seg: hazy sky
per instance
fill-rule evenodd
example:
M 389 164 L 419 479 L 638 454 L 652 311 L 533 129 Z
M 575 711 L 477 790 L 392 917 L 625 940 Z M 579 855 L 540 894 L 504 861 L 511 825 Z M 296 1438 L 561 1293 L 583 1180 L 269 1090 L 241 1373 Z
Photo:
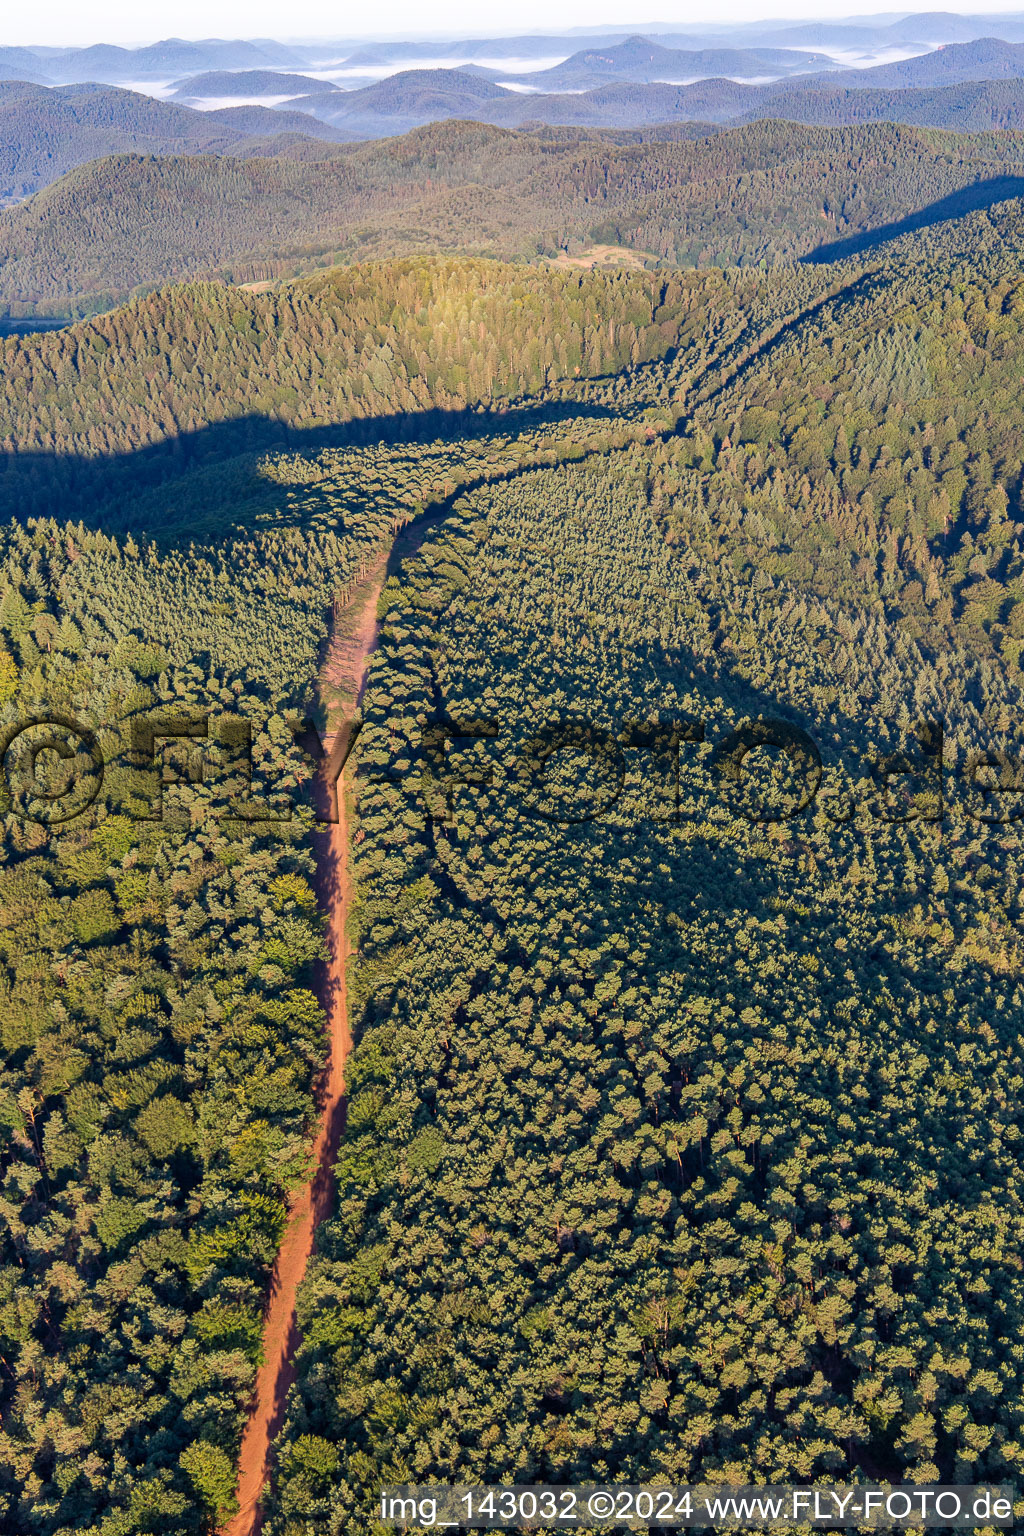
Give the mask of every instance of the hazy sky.
M 856 6 L 823 0 L 785 0 L 776 13 L 754 0 L 698 0 L 697 4 L 632 0 L 642 11 L 635 22 L 629 19 L 630 5 L 618 0 L 494 0 L 482 7 L 476 0 L 444 0 L 434 8 L 409 0 L 395 0 L 376 6 L 338 6 L 330 0 L 295 0 L 283 9 L 278 0 L 181 0 L 151 8 L 126 0 L 51 0 L 38 11 L 34 6 L 18 6 L 8 1 L 0 18 L 0 44 L 85 44 L 102 41 L 131 45 L 167 37 L 341 37 L 453 34 L 467 37 L 609 23 L 631 29 L 654 19 L 681 25 L 752 20 L 768 16 L 835 18 L 848 16 Z M 966 0 L 962 3 L 922 0 L 917 4 L 889 9 L 888 16 L 941 8 L 967 12 L 1021 9 L 1021 0 Z

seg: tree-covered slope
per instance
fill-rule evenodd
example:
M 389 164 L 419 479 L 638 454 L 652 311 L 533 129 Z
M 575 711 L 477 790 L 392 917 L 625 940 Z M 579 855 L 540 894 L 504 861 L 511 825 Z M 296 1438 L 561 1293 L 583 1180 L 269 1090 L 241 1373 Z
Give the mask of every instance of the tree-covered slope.
M 301 431 L 362 419 L 379 431 L 388 418 L 432 409 L 452 411 L 532 393 L 558 378 L 599 375 L 670 354 L 693 315 L 706 316 L 718 299 L 733 304 L 721 275 L 554 271 L 465 258 L 420 259 L 346 267 L 263 294 L 211 284 L 170 288 L 67 330 L 0 342 L 5 388 L 0 411 L 0 445 L 9 473 L 23 483 L 36 456 L 88 458 L 98 472 L 147 445 L 174 444 L 207 426 L 240 424 L 259 417 Z
M 979 133 L 994 129 L 1020 130 L 1024 122 L 1024 82 L 1017 79 L 967 82 L 958 85 L 896 89 L 878 89 L 850 86 L 839 88 L 823 83 L 820 89 L 786 90 L 763 97 L 746 111 L 735 115 L 737 120 L 757 120 L 768 115 L 806 124 L 851 124 L 865 122 L 889 122 L 947 129 L 962 133 Z
M 11 313 L 59 314 L 104 307 L 133 288 L 191 274 L 228 276 L 240 281 L 266 279 L 336 260 L 442 249 L 528 257 L 593 240 L 632 247 L 667 265 L 770 263 L 798 258 L 831 239 L 886 225 L 960 190 L 1002 175 L 1016 176 L 1024 158 L 1024 140 L 1015 134 L 956 135 L 879 123 L 845 130 L 766 121 L 691 142 L 654 142 L 622 145 L 522 135 L 480 125 L 447 123 L 315 161 L 121 157 L 82 167 L 25 204 L 0 215 L 0 299 Z
M 301 52 L 270 39 L 256 41 L 209 39 L 198 41 L 169 38 L 137 48 L 126 48 L 104 43 L 62 50 L 44 50 L 53 77 L 69 81 L 167 81 L 189 72 L 276 67 L 295 67 L 308 62 Z
M 187 102 L 192 100 L 225 97 L 295 97 L 308 93 L 312 87 L 323 92 L 340 91 L 340 86 L 307 75 L 267 69 L 243 69 L 239 70 L 213 70 L 190 75 L 173 83 L 172 92 L 174 99 Z

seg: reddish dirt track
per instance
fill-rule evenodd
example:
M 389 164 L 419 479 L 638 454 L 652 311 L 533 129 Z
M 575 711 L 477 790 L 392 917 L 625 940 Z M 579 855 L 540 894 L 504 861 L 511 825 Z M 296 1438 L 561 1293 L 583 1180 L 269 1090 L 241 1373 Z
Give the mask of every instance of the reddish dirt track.
M 346 996 L 347 926 L 351 895 L 348 871 L 349 832 L 343 784 L 338 782 L 336 821 L 317 834 L 318 892 L 322 906 L 329 912 L 328 953 L 322 997 L 328 1021 L 329 1057 L 320 1088 L 320 1123 L 313 1151 L 314 1175 L 292 1200 L 288 1223 L 274 1268 L 264 1326 L 264 1362 L 257 1373 L 252 1410 L 244 1432 L 239 1458 L 238 1513 L 221 1529 L 221 1536 L 259 1536 L 264 1518 L 260 1500 L 270 1473 L 270 1447 L 283 1422 L 287 1392 L 295 1378 L 294 1357 L 300 1338 L 296 1317 L 296 1296 L 312 1252 L 316 1227 L 330 1211 L 333 1169 L 345 1120 L 344 1072 L 350 1041 Z M 384 576 L 384 561 L 355 595 L 345 615 L 349 622 L 333 634 L 323 673 L 323 692 L 333 724 L 340 710 L 351 710 L 360 695 L 366 663 L 375 638 L 376 603 Z M 332 798 L 327 787 L 333 776 L 329 768 L 319 796 L 325 810 Z

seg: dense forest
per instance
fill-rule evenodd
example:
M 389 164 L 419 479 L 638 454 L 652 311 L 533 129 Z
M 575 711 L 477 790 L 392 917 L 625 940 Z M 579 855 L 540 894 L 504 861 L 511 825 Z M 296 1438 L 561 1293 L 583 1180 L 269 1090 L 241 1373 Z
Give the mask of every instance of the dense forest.
M 970 754 L 1018 752 L 1021 540 L 1018 361 L 1021 271 L 1004 249 L 979 265 L 943 251 L 934 265 L 867 273 L 731 368 L 671 436 L 469 493 L 384 590 L 359 739 L 357 1036 L 337 1198 L 300 1306 L 300 1383 L 279 1448 L 274 1532 L 367 1531 L 381 1481 L 806 1480 L 861 1474 L 905 1480 L 1011 1478 L 1024 1457 L 1019 1332 L 1024 1221 L 1017 1182 L 1022 1068 L 1016 776 L 1002 795 L 971 784 Z M 794 762 L 724 771 L 728 734 L 760 716 L 810 734 L 824 760 L 821 793 L 809 803 Z M 943 722 L 948 783 L 942 823 L 928 720 Z M 448 757 L 426 746 L 427 719 L 451 721 Z M 560 765 L 534 744 L 545 731 L 566 753 Z M 892 791 L 889 775 L 913 774 L 909 801 Z
M 689 142 L 612 143 L 554 135 L 534 137 L 470 123 L 440 123 L 397 139 L 356 146 L 307 146 L 300 158 L 121 156 L 82 166 L 0 217 L 0 304 L 10 315 L 92 313 L 137 289 L 187 275 L 214 276 L 238 283 L 271 280 L 334 262 L 451 250 L 535 261 L 597 241 L 630 247 L 661 268 L 787 264 L 837 239 L 879 231 L 908 214 L 940 205 L 936 217 L 949 218 L 977 201 L 993 203 L 1021 193 L 1024 138 L 1015 132 L 964 135 L 886 124 L 830 129 L 763 121 Z
M 937 711 L 985 681 L 1011 710 L 1019 689 L 956 647 L 937 666 L 880 611 L 795 596 L 793 582 L 755 586 L 725 558 L 716 524 L 674 549 L 661 538 L 655 496 L 670 489 L 680 458 L 631 450 L 619 464 L 541 472 L 496 493 L 476 493 L 388 598 L 365 706 L 360 801 L 361 1042 L 351 1062 L 348 1131 L 338 1170 L 340 1213 L 327 1229 L 301 1308 L 300 1387 L 280 1450 L 276 1531 L 365 1530 L 379 1481 L 808 1480 L 860 1471 L 899 1479 L 1004 1476 L 1020 1462 L 1020 1360 L 1011 1319 L 1021 1304 L 1018 1159 L 1021 1001 L 1014 896 L 1019 840 L 960 816 L 952 831 L 880 821 L 866 759 L 915 746 L 907 707 Z M 814 815 L 764 828 L 716 788 L 706 751 L 680 763 L 681 825 L 672 826 L 672 764 L 630 750 L 624 798 L 594 824 L 574 825 L 609 793 L 570 764 L 546 805 L 513 767 L 539 721 L 579 718 L 631 746 L 630 722 L 706 721 L 710 746 L 744 719 L 765 712 L 807 727 L 830 753 L 828 795 Z M 429 822 L 419 781 L 423 709 L 432 705 L 457 721 L 493 721 L 498 741 L 462 744 Z M 898 717 L 880 731 L 872 706 Z M 846 827 L 848 793 L 860 814 Z
M 233 821 L 223 819 L 242 796 L 229 732 L 232 720 L 256 722 L 256 770 L 284 790 L 302 767 L 276 712 L 282 699 L 305 687 L 317 654 L 315 624 L 349 546 L 330 535 L 297 551 L 282 539 L 163 560 L 80 525 L 44 520 L 4 534 L 3 658 L 6 719 L 71 717 L 93 731 L 105 772 L 102 805 L 51 830 L 45 788 L 37 801 L 32 771 L 7 752 L 0 938 L 3 1025 L 0 1282 L 0 1527 L 18 1532 L 200 1530 L 232 1494 L 237 1437 L 260 1346 L 262 1299 L 283 1225 L 288 1192 L 305 1174 L 313 1080 L 323 1055 L 323 1019 L 310 982 L 321 944 L 306 810 L 272 828 L 253 824 L 247 804 Z M 158 713 L 172 732 L 189 712 L 214 711 L 209 754 L 219 771 L 203 803 L 179 805 L 158 785 L 159 747 L 146 768 L 131 766 L 132 723 Z M 54 732 L 38 729 L 20 746 L 48 748 Z M 77 736 L 60 742 L 72 760 Z
M 1017 771 L 1024 639 L 1024 461 L 1020 391 L 1024 229 L 1019 201 L 914 231 L 907 216 L 977 180 L 1015 175 L 1017 137 L 767 124 L 696 143 L 610 144 L 451 125 L 325 161 L 363 203 L 367 244 L 395 242 L 395 186 L 422 222 L 491 198 L 496 226 L 534 257 L 571 239 L 615 237 L 654 254 L 662 270 L 600 274 L 453 255 L 366 262 L 253 293 L 208 280 L 162 290 L 62 331 L 0 342 L 5 387 L 0 426 L 0 836 L 0 1528 L 28 1536 L 210 1536 L 234 1511 L 238 1446 L 261 1352 L 269 1278 L 291 1194 L 307 1180 L 324 1044 L 323 962 L 331 872 L 316 819 L 310 721 L 324 738 L 339 724 L 323 658 L 401 528 L 419 530 L 384 582 L 350 778 L 355 886 L 348 1107 L 334 1202 L 299 1300 L 301 1340 L 267 1508 L 272 1536 L 366 1536 L 381 1480 L 1012 1480 L 1024 1460 L 1020 1161 L 1023 1016 Z M 833 264 L 788 259 L 880 223 L 889 241 Z M 226 161 L 137 161 L 179 198 L 176 167 Z M 81 292 L 68 245 L 64 292 Z

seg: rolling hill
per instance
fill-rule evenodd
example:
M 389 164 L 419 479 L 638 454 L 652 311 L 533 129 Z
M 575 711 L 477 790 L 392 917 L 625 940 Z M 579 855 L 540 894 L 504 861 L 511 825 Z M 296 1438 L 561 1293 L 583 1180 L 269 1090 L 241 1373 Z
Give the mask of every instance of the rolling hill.
M 317 91 L 287 103 L 291 109 L 305 112 L 364 137 L 400 134 L 422 125 L 451 118 L 487 118 L 495 103 L 504 103 L 509 114 L 518 122 L 517 114 L 530 115 L 527 103 L 533 99 L 494 83 L 485 73 L 449 68 L 402 71 L 373 84 L 350 91 Z
M 725 123 L 770 101 L 765 88 L 728 80 L 712 79 L 685 85 L 615 82 L 584 92 L 524 96 L 516 93 L 482 106 L 473 113 L 474 117 L 513 128 L 529 121 L 542 121 L 555 125 L 572 125 L 592 127 L 630 127 L 674 121 L 687 122 Z
M 266 109 L 241 108 L 242 116 L 225 117 L 221 111 L 202 113 L 181 104 L 160 100 L 115 86 L 87 85 L 52 89 L 19 82 L 0 82 L 0 201 L 14 202 L 53 182 L 68 171 L 89 161 L 119 153 L 162 154 L 229 154 L 254 134 L 265 136 L 301 131 L 319 139 L 342 139 L 344 134 L 297 113 L 272 114 Z
M 251 154 L 249 137 L 269 138 L 283 134 L 296 135 L 315 141 L 342 143 L 357 141 L 357 136 L 303 112 L 288 109 L 287 105 L 275 108 L 253 103 L 206 110 L 197 115 L 245 136 L 245 140 L 232 148 L 231 154 Z
M 325 93 L 336 92 L 341 88 L 328 81 L 322 81 L 303 74 L 254 69 L 237 71 L 225 70 L 203 72 L 177 81 L 172 92 L 172 99 L 186 102 L 197 99 L 224 97 L 297 96 L 316 91 Z
M 0 84 L 0 198 L 8 200 L 23 197 L 54 180 L 77 165 L 119 151 L 172 154 L 226 151 L 245 135 L 189 109 L 114 87 L 90 86 L 54 89 L 15 82 Z
M 756 25 L 743 31 L 751 44 L 843 50 L 847 49 L 880 50 L 895 46 L 919 44 L 923 47 L 964 42 L 987 37 L 1003 38 L 1009 41 L 1024 41 L 1024 17 L 1017 13 L 963 15 L 941 12 L 908 14 L 885 24 L 872 24 L 869 18 L 855 24 L 815 21 L 779 26 Z

